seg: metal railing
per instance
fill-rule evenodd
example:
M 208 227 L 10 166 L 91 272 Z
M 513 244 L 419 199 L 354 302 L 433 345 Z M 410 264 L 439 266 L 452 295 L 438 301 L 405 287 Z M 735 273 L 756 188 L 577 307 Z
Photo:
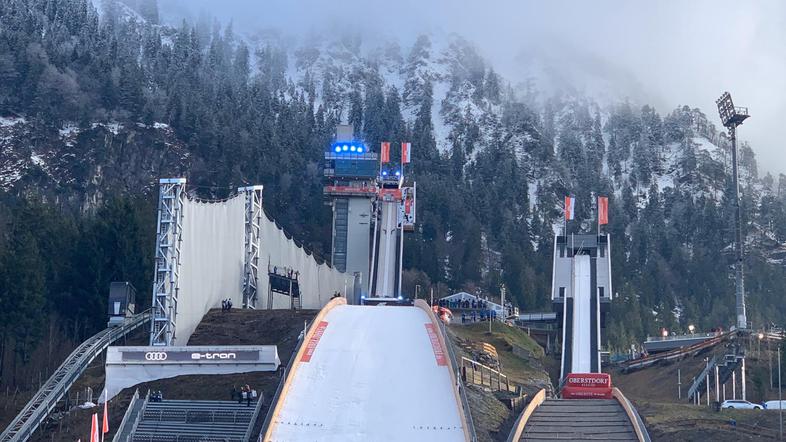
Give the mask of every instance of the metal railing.
M 113 342 L 147 323 L 150 318 L 150 310 L 137 315 L 118 327 L 104 329 L 83 342 L 71 353 L 46 382 L 34 395 L 21 411 L 0 435 L 0 442 L 23 441 L 28 439 L 93 360 L 99 355 Z
M 445 341 L 448 353 L 451 363 L 451 367 L 457 371 L 456 376 L 458 385 L 455 387 L 458 388 L 466 421 L 469 427 L 468 429 L 471 442 L 475 442 L 478 440 L 471 411 L 466 393 L 465 386 L 461 381 L 461 377 L 459 372 L 459 368 L 453 344 L 447 332 L 446 326 L 442 321 L 438 321 L 440 330 Z
M 710 372 L 714 369 L 717 364 L 718 356 L 716 355 L 709 360 L 707 365 L 703 368 L 700 374 L 695 379 L 688 391 L 688 398 L 693 399 L 694 395 L 703 387 L 705 383 L 708 378 Z
M 462 377 L 465 382 L 470 382 L 477 385 L 487 386 L 491 388 L 495 388 L 495 379 L 496 381 L 496 391 L 506 391 L 510 392 L 510 384 L 506 375 L 497 370 L 476 361 L 463 357 L 461 363 Z M 477 375 L 481 376 L 479 381 Z M 502 387 L 503 383 L 505 386 L 504 390 Z M 488 378 L 488 383 L 485 382 Z
M 139 421 L 140 417 L 149 398 L 150 393 L 149 389 L 139 408 L 137 409 L 140 399 L 139 390 L 137 389 L 132 399 L 113 439 L 113 442 L 123 442 L 128 441 L 133 433 L 133 431 Z
M 243 442 L 251 442 L 251 436 L 255 426 L 264 401 L 262 400 L 264 399 L 261 394 L 257 401 L 257 404 L 248 426 L 245 433 L 243 437 Z
M 306 322 L 304 329 L 299 336 L 297 345 L 294 347 L 287 365 L 283 368 L 281 377 L 278 386 L 274 395 L 271 399 L 260 433 L 257 440 L 261 442 L 271 422 L 276 405 L 279 399 L 290 370 L 294 363 L 297 354 L 304 341 L 307 331 L 310 327 L 313 321 L 314 320 Z

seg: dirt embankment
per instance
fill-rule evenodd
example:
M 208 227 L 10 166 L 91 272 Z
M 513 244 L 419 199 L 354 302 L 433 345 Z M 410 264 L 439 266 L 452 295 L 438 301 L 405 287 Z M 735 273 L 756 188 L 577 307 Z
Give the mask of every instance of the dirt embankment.
M 717 355 L 721 357 L 730 350 L 725 342 L 697 354 L 675 361 L 662 363 L 627 373 L 615 368 L 611 368 L 612 381 L 636 406 L 646 425 L 653 441 L 718 441 L 777 440 L 779 427 L 778 413 L 773 411 L 741 410 L 730 410 L 714 411 L 714 407 L 706 405 L 706 393 L 702 395 L 702 405 L 692 405 L 687 398 L 687 392 L 693 380 L 706 365 L 706 359 Z M 777 358 L 758 345 L 748 350 L 746 361 L 746 384 L 747 400 L 758 403 L 767 400 L 777 399 L 777 373 L 771 389 L 769 363 L 777 363 Z M 716 398 L 714 376 L 710 380 L 710 402 L 714 402 Z M 726 399 L 732 399 L 732 381 L 728 380 L 725 385 Z M 738 371 L 736 393 L 739 399 L 741 392 L 741 377 Z M 718 392 L 723 401 L 723 390 L 722 385 Z
M 542 349 L 521 329 L 494 322 L 490 333 L 488 322 L 466 325 L 452 325 L 448 329 L 457 352 L 459 364 L 462 356 L 473 359 L 473 353 L 467 349 L 474 343 L 487 343 L 493 345 L 497 351 L 502 374 L 506 375 L 512 384 L 519 385 L 525 393 L 531 396 L 542 388 L 547 388 L 550 383 L 548 374 L 544 368 L 544 354 Z M 505 441 L 522 408 L 511 409 L 500 399 L 506 399 L 513 395 L 493 391 L 489 388 L 475 385 L 467 385 L 467 394 L 478 439 L 482 442 Z

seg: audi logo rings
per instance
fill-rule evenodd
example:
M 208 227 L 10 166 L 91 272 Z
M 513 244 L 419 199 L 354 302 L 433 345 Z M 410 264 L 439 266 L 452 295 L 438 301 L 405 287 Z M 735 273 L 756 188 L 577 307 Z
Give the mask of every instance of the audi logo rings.
M 150 361 L 165 361 L 167 358 L 167 353 L 165 352 L 146 352 L 145 355 L 145 360 Z

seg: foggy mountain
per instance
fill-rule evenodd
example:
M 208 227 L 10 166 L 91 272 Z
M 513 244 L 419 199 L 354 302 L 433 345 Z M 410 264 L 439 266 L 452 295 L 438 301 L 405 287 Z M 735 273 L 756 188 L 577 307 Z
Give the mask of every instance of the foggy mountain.
M 479 288 L 495 296 L 503 281 L 519 308 L 531 311 L 549 309 L 552 236 L 562 224 L 562 198 L 569 193 L 577 197 L 577 220 L 568 225 L 571 232 L 595 231 L 595 197 L 609 195 L 616 294 L 608 332 L 612 348 L 623 348 L 662 327 L 679 328 L 691 323 L 710 329 L 733 318 L 732 248 L 729 153 L 725 135 L 712 123 L 715 111 L 672 102 L 665 113 L 644 100 L 647 94 L 623 97 L 593 93 L 594 86 L 570 85 L 578 71 L 558 71 L 540 55 L 523 53 L 514 61 L 533 71 L 533 82 L 507 78 L 469 39 L 447 31 L 401 38 L 366 37 L 362 32 L 246 32 L 205 16 L 172 25 L 152 0 L 101 3 L 98 10 L 87 0 L 9 0 L 0 4 L 0 212 L 3 309 L 62 317 L 63 327 L 86 333 L 102 325 L 107 282 L 124 279 L 146 288 L 150 279 L 155 185 L 160 176 L 185 175 L 200 196 L 221 197 L 242 184 L 265 184 L 265 209 L 293 235 L 324 256 L 329 250 L 330 215 L 322 202 L 320 161 L 337 123 L 352 122 L 359 137 L 375 150 L 381 141 L 413 142 L 412 174 L 420 187 L 419 230 L 405 241 L 405 289 L 434 286 L 439 291 Z M 786 278 L 783 264 L 786 236 L 786 176 L 761 175 L 752 148 L 744 144 L 741 153 L 750 317 L 755 322 L 783 321 L 786 309 L 775 297 Z M 11 317 L 0 320 L 3 336 L 29 360 L 44 327 L 33 322 L 21 328 Z M 647 89 L 629 75 L 630 90 Z M 64 242 L 53 244 L 45 239 L 54 231 Z M 88 324 L 75 324 L 80 314 L 95 318 Z M 45 264 L 43 256 L 69 257 Z M 604 68 L 589 76 L 603 79 Z M 94 254 L 79 252 L 87 244 Z

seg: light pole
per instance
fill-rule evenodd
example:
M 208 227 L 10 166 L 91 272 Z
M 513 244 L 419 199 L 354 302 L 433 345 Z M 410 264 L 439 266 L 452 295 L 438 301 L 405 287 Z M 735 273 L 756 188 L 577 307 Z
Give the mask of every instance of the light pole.
M 716 102 L 722 123 L 727 129 L 731 140 L 732 148 L 732 164 L 734 188 L 735 222 L 735 249 L 736 255 L 735 276 L 737 328 L 742 330 L 747 329 L 747 321 L 744 296 L 745 296 L 743 271 L 743 247 L 738 169 L 736 137 L 736 128 L 744 122 L 749 116 L 747 108 L 735 107 L 729 92 L 724 92 Z
M 778 366 L 779 400 L 779 432 L 780 440 L 783 440 L 783 416 L 782 398 L 781 375 L 781 364 L 780 349 L 780 345 L 778 345 Z

